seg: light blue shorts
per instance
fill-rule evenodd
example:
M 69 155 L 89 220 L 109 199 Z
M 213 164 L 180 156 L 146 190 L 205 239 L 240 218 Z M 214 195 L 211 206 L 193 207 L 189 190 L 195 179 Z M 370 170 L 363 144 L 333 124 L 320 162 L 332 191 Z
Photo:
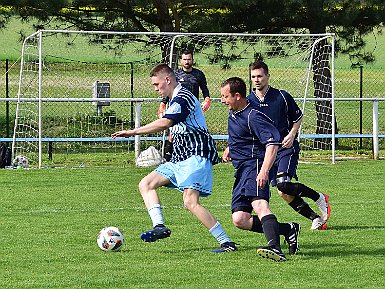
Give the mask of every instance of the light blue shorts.
M 171 183 L 165 186 L 176 189 L 183 192 L 185 189 L 190 188 L 199 191 L 201 196 L 206 196 L 211 195 L 212 191 L 212 163 L 208 159 L 198 156 L 191 156 L 191 157 L 183 161 L 176 163 L 167 162 L 161 165 L 153 171 L 167 178 Z

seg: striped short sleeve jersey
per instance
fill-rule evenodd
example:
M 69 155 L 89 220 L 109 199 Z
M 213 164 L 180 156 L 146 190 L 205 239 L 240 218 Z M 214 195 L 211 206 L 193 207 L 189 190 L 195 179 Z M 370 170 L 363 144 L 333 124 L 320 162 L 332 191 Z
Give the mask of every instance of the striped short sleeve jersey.
M 188 90 L 179 85 L 176 89 L 178 90 L 176 94 L 172 99 L 168 108 L 165 113 L 164 117 L 173 120 L 174 124 L 170 129 L 173 141 L 173 153 L 170 161 L 174 163 L 185 160 L 194 155 L 204 157 L 210 160 L 214 164 L 218 163 L 218 154 L 215 147 L 215 143 L 211 135 L 209 134 L 205 118 L 199 102 L 195 96 Z

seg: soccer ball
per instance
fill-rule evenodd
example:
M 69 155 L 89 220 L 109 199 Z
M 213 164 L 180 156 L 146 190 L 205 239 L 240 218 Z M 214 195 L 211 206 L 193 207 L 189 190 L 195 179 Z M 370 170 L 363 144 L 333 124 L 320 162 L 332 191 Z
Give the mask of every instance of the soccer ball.
M 14 168 L 16 168 L 20 167 L 25 169 L 27 168 L 29 163 L 27 157 L 19 155 L 18 157 L 17 155 L 13 161 L 13 164 L 12 164 Z
M 111 226 L 103 228 L 98 234 L 97 241 L 98 246 L 101 250 L 106 251 L 119 251 L 121 248 L 124 242 L 124 237 L 120 230 L 116 227 Z

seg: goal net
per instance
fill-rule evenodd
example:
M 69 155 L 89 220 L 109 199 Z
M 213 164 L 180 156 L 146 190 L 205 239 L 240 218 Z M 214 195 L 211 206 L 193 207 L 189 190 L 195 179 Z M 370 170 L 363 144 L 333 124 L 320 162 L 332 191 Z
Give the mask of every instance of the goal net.
M 114 131 L 146 124 L 156 119 L 160 98 L 151 85 L 149 75 L 151 68 L 158 63 L 167 63 L 174 68 L 178 68 L 180 51 L 187 49 L 193 50 L 195 66 L 205 72 L 212 101 L 211 109 L 205 113 L 210 132 L 216 140 L 219 152 L 226 146 L 228 109 L 220 103 L 219 85 L 228 77 L 239 76 L 247 82 L 251 91 L 252 85 L 249 79 L 249 64 L 260 58 L 269 65 L 271 77 L 270 82 L 272 86 L 288 91 L 293 96 L 304 111 L 304 119 L 300 134 L 303 160 L 325 155 L 330 160 L 333 147 L 333 70 L 334 36 L 330 34 L 313 35 L 309 34 L 266 35 L 250 34 L 133 33 L 42 30 L 24 39 L 13 143 L 13 155 L 25 155 L 33 167 L 58 166 L 101 166 L 114 165 L 123 166 L 135 161 L 143 150 L 154 147 L 161 152 L 164 135 L 159 133 L 132 138 L 112 140 L 110 136 Z

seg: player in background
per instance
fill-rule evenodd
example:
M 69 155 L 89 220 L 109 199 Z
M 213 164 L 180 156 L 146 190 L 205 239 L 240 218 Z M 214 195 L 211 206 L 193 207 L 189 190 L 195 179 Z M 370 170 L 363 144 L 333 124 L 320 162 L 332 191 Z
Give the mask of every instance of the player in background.
M 207 81 L 204 73 L 200 70 L 193 67 L 194 61 L 193 56 L 193 52 L 190 50 L 183 50 L 180 56 L 181 67 L 175 70 L 176 79 L 182 86 L 186 88 L 195 95 L 195 96 L 199 101 L 199 89 L 201 89 L 203 96 L 203 101 L 201 105 L 204 112 L 210 108 L 210 97 L 209 90 L 207 86 Z M 164 114 L 166 106 L 170 99 L 167 95 L 166 97 L 163 97 L 158 110 L 158 118 L 161 118 Z M 167 162 L 171 158 L 172 150 L 171 137 L 165 144 L 164 155 Z
M 200 196 L 209 196 L 212 192 L 212 165 L 218 163 L 218 156 L 214 141 L 208 131 L 204 115 L 199 102 L 193 94 L 178 83 L 172 69 L 167 64 L 161 64 L 154 67 L 150 74 L 152 84 L 157 92 L 163 97 L 169 96 L 171 99 L 170 104 L 164 116 L 144 126 L 130 130 L 118 131 L 112 134 L 112 138 L 125 137 L 162 131 L 169 128 L 173 138 L 174 151 L 170 161 L 161 165 L 141 180 L 139 184 L 139 189 L 152 221 L 153 229 L 141 233 L 141 239 L 146 242 L 153 242 L 159 239 L 170 237 L 172 231 L 165 226 L 159 197 L 156 191 L 157 188 L 164 186 L 177 189 L 183 193 L 184 207 L 192 213 L 209 231 L 220 243 L 220 248 L 211 252 L 218 253 L 236 251 L 237 247 L 224 231 L 221 225 L 209 211 L 200 204 L 199 200 Z
M 267 65 L 263 61 L 258 61 L 250 65 L 250 75 L 255 87 L 254 91 L 247 97 L 251 105 L 271 118 L 281 134 L 282 142 L 282 147 L 278 150 L 277 157 L 272 169 L 271 184 L 276 186 L 281 197 L 298 213 L 312 221 L 311 230 L 323 230 L 327 228 L 326 223 L 330 216 L 330 208 L 328 195 L 317 192 L 311 188 L 299 182 L 292 182 L 292 178 L 298 179 L 296 173 L 299 157 L 299 144 L 297 140 L 297 134 L 301 124 L 302 118 L 302 112 L 291 95 L 288 92 L 274 88 L 269 85 L 269 80 L 270 76 Z M 311 209 L 311 207 L 304 201 L 303 197 L 312 199 L 321 211 L 321 216 Z
M 224 81 L 220 86 L 221 102 L 227 106 L 230 111 L 228 119 L 228 141 L 232 164 L 236 170 L 232 196 L 232 219 L 235 226 L 241 229 L 264 233 L 269 246 L 257 248 L 257 253 L 263 257 L 272 259 L 276 261 L 285 261 L 286 258 L 281 249 L 280 242 L 280 234 L 284 235 L 289 245 L 289 254 L 295 254 L 298 249 L 298 238 L 300 227 L 297 223 L 278 223 L 276 216 L 272 213 L 269 207 L 270 192 L 269 181 L 269 172 L 275 160 L 278 149 L 281 144 L 281 137 L 277 129 L 266 115 L 251 107 L 246 97 L 246 84 L 241 78 L 233 77 Z M 257 216 L 251 216 L 253 209 Z

